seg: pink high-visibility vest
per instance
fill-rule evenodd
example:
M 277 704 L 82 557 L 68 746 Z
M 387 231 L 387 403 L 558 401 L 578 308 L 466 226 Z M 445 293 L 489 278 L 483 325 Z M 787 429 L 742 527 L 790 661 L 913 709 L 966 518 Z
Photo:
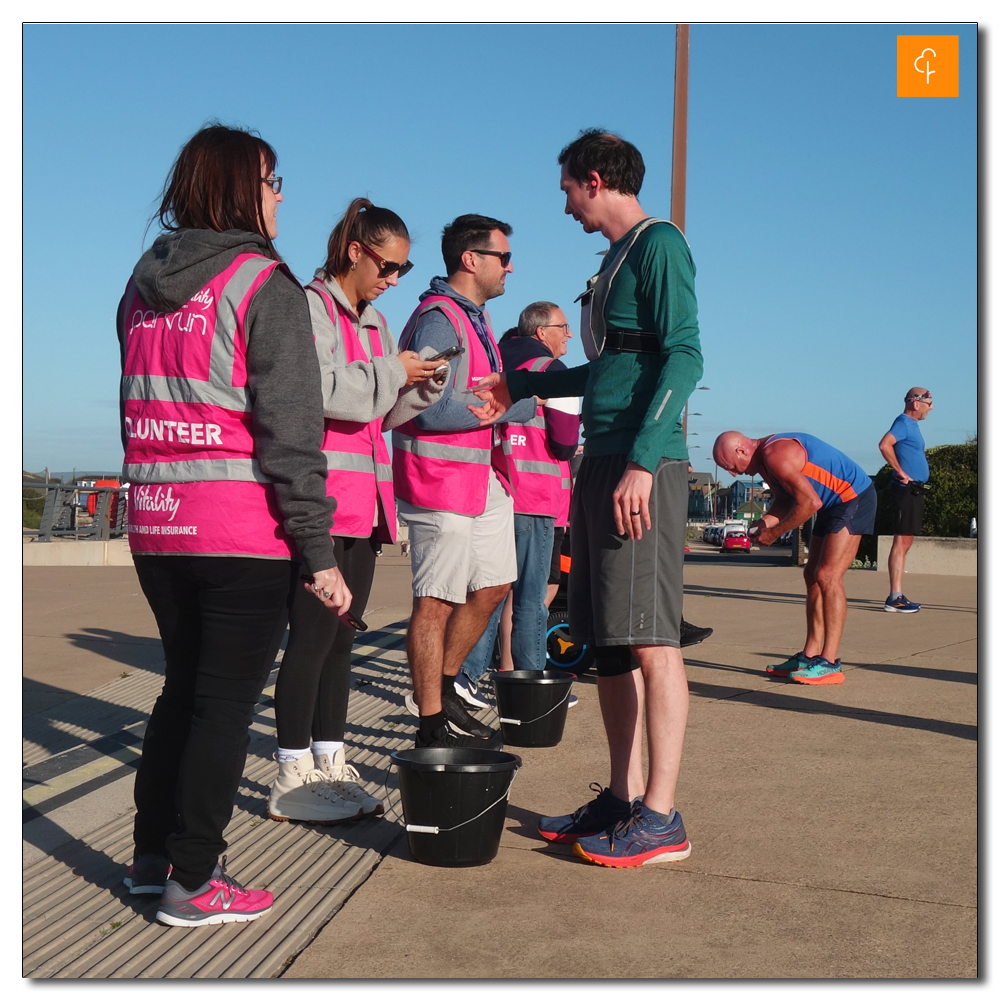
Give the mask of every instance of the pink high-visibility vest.
M 543 407 L 539 404 L 533 417 L 525 423 L 512 422 L 508 429 L 512 460 L 518 474 L 517 487 L 513 497 L 515 513 L 555 517 L 557 526 L 565 527 L 568 523 L 571 476 L 568 462 L 558 460 L 550 449 L 547 437 Z M 545 371 L 554 359 L 550 357 L 535 357 L 517 367 L 535 372 Z
M 377 504 L 380 510 L 378 538 L 382 541 L 396 542 L 396 512 L 392 484 L 392 467 L 381 428 L 381 417 L 368 422 L 327 419 L 324 423 L 324 438 L 321 446 L 328 464 L 327 493 L 337 499 L 337 508 L 334 514 L 332 535 L 368 538 L 372 533 Z M 342 335 L 334 341 L 334 362 L 342 368 L 355 361 L 371 361 L 351 320 L 343 311 L 319 278 L 305 286 L 307 292 L 316 293 L 324 303 L 331 321 Z M 379 327 L 368 326 L 372 356 L 381 358 L 385 354 Z M 378 314 L 385 329 L 384 317 Z
M 395 495 L 416 506 L 474 516 L 482 514 L 486 509 L 491 465 L 510 493 L 516 483 L 516 471 L 509 459 L 509 446 L 505 424 L 452 432 L 422 431 L 412 419 L 392 431 L 392 460 Z M 464 309 L 447 295 L 431 295 L 424 299 L 409 319 L 400 337 L 399 350 L 406 350 L 421 316 L 432 309 L 439 308 L 454 326 L 459 343 L 466 351 L 451 363 L 456 390 L 470 389 L 491 372 L 489 356 Z M 487 317 L 487 331 L 502 371 L 502 361 Z M 466 397 L 471 405 L 479 405 L 480 399 L 470 394 Z
M 133 553 L 230 555 L 288 559 L 297 555 L 293 541 L 285 534 L 270 479 L 258 467 L 252 430 L 252 404 L 247 388 L 245 319 L 255 294 L 279 264 L 263 255 L 242 254 L 179 309 L 166 315 L 145 305 L 131 280 L 126 288 L 124 316 L 125 349 L 121 387 L 127 439 L 122 477 L 130 483 L 128 525 L 130 548 Z

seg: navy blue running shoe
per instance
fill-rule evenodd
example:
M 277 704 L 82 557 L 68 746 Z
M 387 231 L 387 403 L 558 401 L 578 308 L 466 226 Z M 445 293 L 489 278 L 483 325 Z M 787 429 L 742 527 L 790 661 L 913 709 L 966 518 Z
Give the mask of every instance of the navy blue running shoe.
M 609 788 L 602 788 L 598 782 L 592 782 L 589 787 L 598 793 L 595 798 L 571 814 L 552 817 L 540 817 L 538 824 L 538 832 L 545 839 L 555 843 L 573 844 L 579 839 L 605 830 L 629 816 L 630 805 L 613 794 Z
M 614 827 L 596 835 L 579 839 L 574 845 L 574 852 L 589 861 L 603 866 L 623 868 L 683 860 L 691 854 L 691 847 L 680 814 L 675 809 L 669 822 L 665 823 L 639 799 L 632 804 L 631 816 Z

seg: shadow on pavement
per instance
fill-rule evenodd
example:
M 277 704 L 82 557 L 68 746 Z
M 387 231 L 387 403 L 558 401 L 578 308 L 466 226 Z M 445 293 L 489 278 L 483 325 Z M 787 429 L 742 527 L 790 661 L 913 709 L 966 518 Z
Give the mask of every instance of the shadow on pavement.
M 765 690 L 736 689 L 689 680 L 690 692 L 699 697 L 730 701 L 735 699 L 764 708 L 805 713 L 847 717 L 892 726 L 925 731 L 972 741 L 978 740 L 978 726 L 892 713 L 868 710 L 861 708 L 841 705 L 803 696 L 778 694 L 772 684 Z

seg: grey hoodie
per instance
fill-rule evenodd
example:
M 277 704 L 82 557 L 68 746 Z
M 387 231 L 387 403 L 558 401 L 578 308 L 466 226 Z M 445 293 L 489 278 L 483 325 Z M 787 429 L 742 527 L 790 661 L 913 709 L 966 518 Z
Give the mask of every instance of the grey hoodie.
M 330 532 L 336 501 L 326 496 L 327 465 L 320 448 L 323 431 L 323 406 L 319 366 L 313 340 L 306 296 L 302 288 L 281 269 L 276 269 L 257 292 L 246 316 L 248 390 L 252 401 L 252 428 L 256 458 L 262 471 L 272 480 L 284 528 L 296 544 L 307 572 L 313 573 L 337 566 Z M 158 237 L 132 271 L 138 293 L 147 305 L 164 312 L 175 311 L 243 252 L 271 256 L 262 236 L 242 231 L 184 230 Z M 118 309 L 117 330 L 124 363 L 123 297 Z M 125 448 L 124 404 L 122 400 L 122 441 Z

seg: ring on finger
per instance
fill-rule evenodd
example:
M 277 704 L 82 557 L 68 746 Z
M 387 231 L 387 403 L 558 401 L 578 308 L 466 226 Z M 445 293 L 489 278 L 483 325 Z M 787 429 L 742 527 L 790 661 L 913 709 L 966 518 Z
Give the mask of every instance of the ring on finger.
M 641 515 L 641 511 L 631 511 L 630 514 L 632 517 L 636 517 Z
M 325 591 L 322 591 L 322 595 L 325 599 L 329 599 L 331 596 L 331 592 L 327 591 L 323 590 Z

